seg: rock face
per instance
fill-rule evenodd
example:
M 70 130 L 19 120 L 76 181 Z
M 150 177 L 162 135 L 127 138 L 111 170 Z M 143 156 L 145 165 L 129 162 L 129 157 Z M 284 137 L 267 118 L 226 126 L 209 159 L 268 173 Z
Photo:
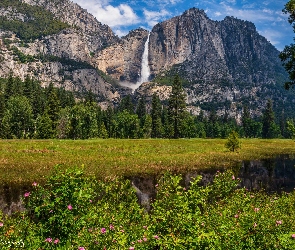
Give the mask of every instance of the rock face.
M 13 32 L 6 30 L 0 30 L 0 47 L 1 51 L 0 58 L 1 62 L 0 67 L 0 77 L 6 77 L 11 71 L 15 75 L 24 79 L 27 74 L 41 81 L 42 86 L 47 86 L 51 81 L 56 86 L 63 87 L 67 90 L 78 92 L 83 92 L 91 90 L 97 97 L 97 102 L 107 102 L 110 104 L 119 102 L 122 94 L 127 93 L 131 93 L 131 91 L 111 84 L 106 79 L 97 69 L 95 55 L 107 46 L 120 41 L 120 40 L 107 25 L 102 24 L 79 6 L 67 0 L 56 1 L 42 0 L 22 0 L 23 4 L 36 5 L 49 11 L 58 19 L 70 25 L 70 27 L 62 30 L 56 34 L 48 35 L 25 44 Z M 0 15 L 12 20 L 28 21 L 28 16 L 24 13 L 18 12 L 16 8 L 12 7 L 0 8 Z M 19 60 L 12 48 L 16 48 L 26 57 L 30 56 L 34 60 Z
M 164 22 L 157 24 L 152 30 L 150 38 L 150 55 L 151 72 L 155 77 L 159 72 L 168 70 L 174 65 L 185 63 L 194 63 L 191 67 L 191 71 L 195 71 L 196 74 L 194 78 L 200 79 L 229 77 L 229 72 L 226 66 L 225 55 L 225 51 L 222 39 L 219 33 L 218 23 L 210 20 L 202 10 L 192 9 L 185 12 L 182 16 L 176 17 Z
M 208 18 L 204 11 L 193 8 L 174 18 L 155 25 L 150 34 L 148 47 L 149 51 L 148 59 L 152 78 L 159 84 L 149 83 L 144 85 L 134 93 L 136 99 L 143 95 L 150 96 L 155 92 L 164 100 L 169 96 L 170 87 L 161 85 L 161 79 L 178 73 L 185 81 L 185 89 L 187 93 L 187 102 L 192 110 L 197 113 L 202 109 L 206 111 L 215 108 L 218 114 L 226 113 L 239 119 L 243 104 L 247 104 L 252 111 L 252 115 L 260 115 L 268 98 L 275 100 L 275 110 L 286 106 L 285 113 L 287 117 L 288 107 L 292 112 L 292 105 L 295 101 L 294 95 L 283 90 L 282 83 L 287 79 L 287 75 L 278 58 L 279 52 L 263 37 L 259 35 L 253 23 L 227 16 L 223 21 L 213 21 Z M 52 82 L 57 86 L 64 86 L 67 90 L 79 91 L 92 90 L 96 95 L 99 102 L 117 103 L 124 95 L 132 93 L 131 89 L 120 87 L 117 83 L 121 81 L 128 84 L 136 84 L 140 78 L 144 48 L 149 32 L 143 29 L 134 30 L 124 37 L 118 38 L 108 26 L 102 24 L 94 17 L 79 6 L 68 0 L 19 0 L 25 4 L 37 6 L 52 13 L 56 19 L 68 24 L 66 28 L 50 35 L 45 35 L 26 43 L 17 38 L 16 33 L 0 28 L 0 77 L 6 77 L 11 71 L 17 76 L 23 78 L 27 75 L 35 76 L 45 86 Z M 19 11 L 13 6 L 4 7 L 0 3 L 0 15 L 10 20 L 15 20 L 26 22 L 31 18 L 28 14 Z
M 227 17 L 221 21 L 214 21 L 209 19 L 203 10 L 193 8 L 179 16 L 158 24 L 153 28 L 150 36 L 149 53 L 149 58 L 152 76 L 159 80 L 159 76 L 177 73 L 187 81 L 185 85 L 188 104 L 207 110 L 215 107 L 220 115 L 226 113 L 237 118 L 241 115 L 242 105 L 247 104 L 252 110 L 252 115 L 260 115 L 268 98 L 279 100 L 274 103 L 277 110 L 284 108 L 283 99 L 287 100 L 286 110 L 295 101 L 294 95 L 285 92 L 282 87 L 283 82 L 288 78 L 278 57 L 279 51 L 257 32 L 254 24 L 231 17 Z
M 86 41 L 90 51 L 95 52 L 99 51 L 103 48 L 119 41 L 119 39 L 113 32 L 109 26 L 101 24 L 96 18 L 78 5 L 69 0 L 20 0 L 23 2 L 32 5 L 37 5 L 42 7 L 54 14 L 56 18 L 64 22 L 69 24 L 74 27 L 78 27 Z
M 97 64 L 98 68 L 107 73 L 116 79 L 122 81 L 126 81 L 136 83 L 140 76 L 142 56 L 144 51 L 144 45 L 147 39 L 148 35 L 148 31 L 142 29 L 138 29 L 130 32 L 127 36 L 123 37 L 120 42 L 113 45 L 101 51 L 97 58 Z

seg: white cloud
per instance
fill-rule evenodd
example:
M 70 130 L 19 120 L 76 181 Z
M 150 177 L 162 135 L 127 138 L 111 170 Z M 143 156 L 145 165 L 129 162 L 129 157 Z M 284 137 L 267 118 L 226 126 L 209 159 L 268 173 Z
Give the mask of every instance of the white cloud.
M 266 9 L 266 8 L 262 10 L 264 13 L 273 14 L 274 12 L 274 11 L 270 9 Z
M 114 33 L 118 36 L 120 37 L 124 36 L 128 34 L 130 30 L 120 29 L 113 29 Z
M 222 13 L 218 11 L 213 14 L 217 17 L 218 17 L 222 15 Z
M 76 4 L 77 2 L 81 7 L 86 9 L 97 18 L 100 22 L 108 25 L 113 28 L 124 26 L 132 25 L 140 23 L 140 19 L 139 18 L 130 6 L 126 4 L 121 4 L 117 6 L 110 5 L 111 0 L 98 0 L 100 1 L 92 0 L 85 1 L 81 0 L 75 0 Z
M 148 22 L 149 27 L 152 27 L 157 24 L 160 20 L 170 15 L 170 13 L 166 10 L 164 10 L 164 9 L 158 12 L 156 11 L 151 11 L 144 9 L 144 14 L 147 24 Z

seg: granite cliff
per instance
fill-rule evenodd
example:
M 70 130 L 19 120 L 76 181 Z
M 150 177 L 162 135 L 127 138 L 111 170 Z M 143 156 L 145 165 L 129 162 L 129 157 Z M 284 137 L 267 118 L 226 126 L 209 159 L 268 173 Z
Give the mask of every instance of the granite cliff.
M 45 87 L 51 81 L 57 86 L 63 86 L 67 89 L 78 92 L 84 92 L 91 89 L 96 95 L 99 102 L 116 103 L 125 95 L 131 93 L 130 89 L 120 86 L 118 82 L 126 82 L 130 84 L 138 83 L 140 77 L 145 43 L 150 34 L 148 48 L 149 52 L 148 61 L 153 82 L 144 84 L 133 94 L 136 99 L 143 95 L 151 96 L 156 91 L 164 101 L 167 97 L 169 92 L 169 80 L 176 72 L 182 77 L 187 95 L 187 102 L 192 110 L 198 113 L 200 108 L 207 111 L 214 107 L 219 114 L 228 113 L 238 119 L 241 113 L 242 105 L 246 104 L 250 106 L 253 115 L 260 114 L 268 98 L 275 100 L 275 108 L 291 109 L 295 99 L 293 94 L 286 92 L 283 88 L 283 82 L 287 79 L 287 75 L 282 66 L 278 57 L 279 51 L 257 32 L 254 24 L 250 22 L 228 17 L 221 21 L 214 21 L 208 18 L 204 11 L 194 8 L 188 10 L 181 15 L 155 25 L 151 32 L 141 29 L 134 30 L 122 38 L 117 37 L 107 25 L 102 24 L 84 9 L 68 0 L 3 0 L 0 4 L 0 40 L 1 52 L 0 77 L 5 77 L 11 72 L 23 78 L 28 74 L 40 80 Z M 22 24 L 26 24 L 37 18 L 33 13 L 46 12 L 46 18 L 52 16 L 50 23 L 58 22 L 53 28 L 42 35 L 42 32 L 31 39 L 21 35 L 16 26 Z

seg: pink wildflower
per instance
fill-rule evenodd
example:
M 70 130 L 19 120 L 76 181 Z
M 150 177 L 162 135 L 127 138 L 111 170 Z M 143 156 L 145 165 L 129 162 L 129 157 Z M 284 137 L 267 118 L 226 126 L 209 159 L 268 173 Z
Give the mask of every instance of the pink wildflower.
M 3 227 L 4 226 L 3 222 L 0 222 L 0 227 Z
M 158 184 L 156 184 L 155 187 L 158 187 Z
M 257 225 L 255 222 L 253 226 L 254 228 L 258 226 Z
M 295 238 L 295 234 L 292 234 L 291 236 L 294 240 Z
M 147 240 L 147 238 L 145 237 L 143 237 L 143 241 L 146 242 Z
M 91 203 L 94 201 L 90 200 L 88 201 Z
M 237 214 L 233 217 L 238 218 L 240 216 Z
M 139 243 L 142 243 L 142 240 L 140 239 L 136 241 Z
M 160 236 L 156 235 L 152 237 L 155 239 L 159 239 L 159 237 Z
M 147 226 L 143 226 L 144 229 L 147 229 Z
M 278 221 L 276 221 L 277 226 L 278 225 L 281 225 L 282 223 L 282 221 L 280 220 Z
M 34 183 L 33 181 L 32 186 L 36 186 L 35 187 L 38 185 L 35 181 Z
M 78 250 L 85 250 L 85 248 L 83 247 L 78 247 Z
M 111 223 L 109 227 L 111 229 L 109 230 L 114 230 L 115 228 Z
M 70 204 L 66 207 L 70 210 L 74 209 L 73 208 L 71 204 Z
M 30 196 L 30 192 L 26 192 L 24 195 L 24 197 L 29 197 Z
M 54 242 L 54 244 L 58 244 L 59 243 L 59 239 L 55 239 Z
M 51 243 L 52 242 L 52 238 L 47 238 L 46 237 L 45 242 Z
M 235 180 L 235 176 L 233 174 L 232 179 L 233 180 Z
M 135 248 L 134 247 L 130 247 L 129 250 L 134 250 Z
M 101 228 L 101 230 L 100 230 L 102 234 L 105 234 L 106 233 L 106 229 L 105 228 Z
M 254 211 L 257 212 L 261 209 L 258 208 L 254 208 Z

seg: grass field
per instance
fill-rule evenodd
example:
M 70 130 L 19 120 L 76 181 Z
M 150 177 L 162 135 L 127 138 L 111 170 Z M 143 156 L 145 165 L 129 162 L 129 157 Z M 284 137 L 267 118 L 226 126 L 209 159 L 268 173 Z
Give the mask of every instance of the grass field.
M 134 140 L 96 139 L 93 140 L 0 140 L 0 181 L 7 183 L 23 183 L 35 181 L 41 182 L 45 177 L 49 175 L 56 164 L 61 164 L 63 168 L 83 165 L 84 163 L 86 172 L 94 174 L 100 178 L 117 175 L 118 176 L 125 176 L 155 174 L 161 173 L 167 170 L 177 173 L 189 170 L 199 170 L 211 168 L 224 168 L 237 165 L 243 160 L 266 159 L 282 154 L 295 154 L 295 141 L 283 139 L 266 140 L 256 139 L 241 139 L 242 147 L 240 151 L 236 153 L 228 152 L 224 145 L 227 140 L 221 139 L 184 139 L 174 140 L 154 139 Z

